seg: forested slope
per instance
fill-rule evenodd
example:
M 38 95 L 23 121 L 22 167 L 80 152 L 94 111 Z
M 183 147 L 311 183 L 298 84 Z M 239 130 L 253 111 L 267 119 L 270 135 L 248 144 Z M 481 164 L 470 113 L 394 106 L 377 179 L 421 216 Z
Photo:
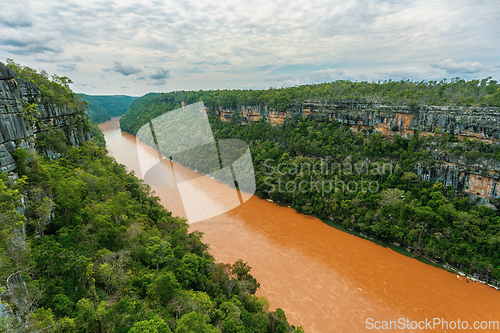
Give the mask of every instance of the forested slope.
M 406 248 L 416 256 L 424 255 L 438 262 L 449 264 L 497 285 L 500 277 L 500 217 L 497 211 L 485 206 L 478 206 L 467 196 L 438 182 L 420 181 L 414 166 L 429 167 L 436 162 L 429 153 L 436 145 L 461 147 L 467 151 L 481 150 L 483 154 L 498 154 L 498 148 L 471 141 L 455 146 L 458 140 L 451 135 L 425 137 L 417 135 L 410 140 L 397 137 L 392 141 L 382 138 L 379 134 L 369 135 L 361 132 L 353 133 L 348 126 L 334 122 L 319 122 L 308 119 L 297 120 L 281 126 L 272 126 L 263 122 L 242 126 L 233 123 L 223 122 L 214 117 L 211 123 L 217 138 L 234 138 L 244 140 L 250 143 L 259 196 L 289 205 L 303 213 L 318 216 L 328 223 Z
M 171 216 L 150 193 L 150 188 L 107 155 L 105 150 L 92 140 L 74 147 L 57 135 L 38 135 L 35 140 L 36 156 L 18 147 L 15 154 L 16 162 L 15 174 L 0 173 L 0 331 L 31 332 L 274 332 L 302 332 L 288 324 L 283 310 L 269 311 L 266 299 L 254 296 L 259 284 L 250 273 L 250 268 L 242 259 L 232 264 L 216 264 L 201 241 L 201 233 L 190 233 L 184 219 Z M 75 95 L 59 96 L 46 95 L 63 106 L 65 102 L 81 104 Z M 43 73 L 38 79 L 56 93 L 60 83 L 49 80 Z M 45 149 L 56 149 L 59 155 L 44 156 Z M 25 80 L 31 80 L 24 70 Z
M 0 244 L 2 267 L 0 277 L 2 288 L 2 300 L 14 316 L 5 317 L 2 323 L 11 327 L 22 325 L 26 331 L 36 331 L 54 324 L 53 331 L 82 332 L 141 332 L 145 329 L 155 332 L 236 332 L 240 331 L 265 332 L 287 332 L 292 330 L 282 311 L 267 312 L 267 300 L 253 296 L 259 284 L 249 273 L 250 269 L 242 260 L 232 265 L 216 264 L 200 240 L 201 234 L 188 232 L 188 226 L 183 219 L 173 217 L 159 204 L 157 197 L 151 197 L 147 186 L 106 155 L 105 151 L 90 142 L 79 148 L 69 148 L 67 157 L 54 161 L 40 158 L 30 163 L 22 162 L 23 177 L 14 182 L 2 174 L 0 182 L 2 240 Z M 15 210 L 24 194 L 27 212 L 24 216 Z M 27 228 L 25 236 L 20 232 L 25 223 Z

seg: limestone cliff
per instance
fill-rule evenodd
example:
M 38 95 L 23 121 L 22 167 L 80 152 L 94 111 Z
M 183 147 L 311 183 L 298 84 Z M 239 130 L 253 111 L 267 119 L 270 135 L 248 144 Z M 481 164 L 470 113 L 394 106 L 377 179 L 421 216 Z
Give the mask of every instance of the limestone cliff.
M 39 87 L 34 83 L 18 78 L 14 71 L 0 62 L 0 172 L 15 172 L 17 167 L 13 154 L 18 147 L 24 149 L 34 156 L 35 150 L 52 158 L 60 157 L 62 153 L 50 145 L 50 138 L 56 138 L 55 142 L 59 142 L 67 145 L 78 146 L 84 141 L 90 139 L 90 133 L 86 125 L 83 110 L 49 103 L 43 100 Z M 4 317 L 12 317 L 19 322 L 29 311 L 29 299 L 28 290 L 19 272 L 11 274 L 8 278 L 5 285 L 0 287 L 0 320 Z M 25 192 L 16 210 L 23 216 L 28 203 L 26 199 L 29 193 Z M 23 229 L 16 231 L 17 243 L 25 246 L 26 223 Z M 37 137 L 44 135 L 49 143 L 45 142 L 43 147 L 37 146 Z M 12 178 L 17 178 L 16 173 L 12 173 Z
M 41 99 L 40 89 L 36 84 L 17 78 L 15 72 L 0 62 L 0 172 L 7 172 L 12 171 L 17 167 L 12 155 L 16 148 L 23 148 L 30 152 L 35 150 L 35 139 L 38 134 L 56 129 L 65 135 L 68 144 L 75 146 L 86 140 L 90 139 L 90 132 L 83 127 L 83 111 L 45 103 Z M 43 152 L 50 156 L 57 157 L 57 153 L 53 152 L 49 149 Z M 36 112 L 30 112 L 29 107 L 36 105 Z
M 230 119 L 235 111 L 247 121 L 257 121 L 262 117 L 268 118 L 271 123 L 280 123 L 295 116 L 305 116 L 331 119 L 351 125 L 355 129 L 359 127 L 372 130 L 385 136 L 392 136 L 396 134 L 408 137 L 419 130 L 425 133 L 449 133 L 459 136 L 491 141 L 500 140 L 500 107 L 465 107 L 443 106 L 391 106 L 363 101 L 354 101 L 307 101 L 283 111 L 275 110 L 264 105 L 250 106 L 241 106 L 234 110 L 219 109 L 210 111 L 215 112 L 224 120 Z
M 450 133 L 460 138 L 477 139 L 491 144 L 500 148 L 500 108 L 494 107 L 417 106 L 390 106 L 372 102 L 352 100 L 342 101 L 306 101 L 296 105 L 284 111 L 275 110 L 263 105 L 250 106 L 244 105 L 233 110 L 221 109 L 208 111 L 217 114 L 222 120 L 227 121 L 231 119 L 235 112 L 242 117 L 242 122 L 250 122 L 257 121 L 264 117 L 272 124 L 280 124 L 295 116 L 301 116 L 334 120 L 347 124 L 353 131 L 366 130 L 370 133 L 379 133 L 383 136 L 390 138 L 397 134 L 408 139 L 418 131 L 422 135 Z M 453 155 L 442 151 L 438 146 L 432 150 L 432 156 L 437 163 L 433 165 L 416 165 L 415 172 L 419 175 L 421 180 L 429 180 L 442 182 L 446 186 L 453 185 L 457 190 L 480 198 L 481 203 L 489 205 L 491 200 L 500 198 L 500 182 L 499 177 L 500 163 L 493 159 L 479 158 L 474 161 L 466 160 L 463 155 Z

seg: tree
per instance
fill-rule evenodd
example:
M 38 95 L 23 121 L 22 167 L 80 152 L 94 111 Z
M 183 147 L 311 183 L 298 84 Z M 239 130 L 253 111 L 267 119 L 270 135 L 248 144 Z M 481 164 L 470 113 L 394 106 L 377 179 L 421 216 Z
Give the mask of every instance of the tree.
M 69 179 L 64 179 L 57 183 L 55 190 L 56 195 L 55 196 L 56 207 L 62 212 L 65 218 L 66 225 L 70 225 L 70 217 L 72 213 L 76 213 L 83 205 L 84 200 L 82 199 L 83 194 L 81 190 L 84 186 L 83 182 L 79 180 L 72 178 L 67 178 Z
M 91 333 L 98 333 L 102 332 L 102 321 L 106 318 L 108 314 L 108 310 L 105 302 L 100 302 L 95 308 L 93 302 L 86 298 L 83 298 L 77 302 L 76 307 L 77 312 L 76 324 L 80 332 Z
M 418 175 L 412 172 L 405 172 L 402 178 L 408 182 L 408 186 L 410 186 L 410 183 L 415 180 L 418 179 Z
M 393 189 L 387 189 L 383 191 L 382 190 L 380 204 L 384 206 L 391 206 L 395 208 L 399 206 L 402 203 L 405 196 L 405 192 L 402 190 L 395 188 L 391 188 Z
M 28 214 L 31 215 L 31 223 L 35 228 L 36 231 L 39 236 L 43 236 L 46 226 L 50 222 L 54 207 L 54 203 L 39 186 L 29 190 L 30 204 L 28 207 L 29 211 Z
M 158 272 L 160 266 L 172 259 L 173 253 L 171 248 L 171 244 L 167 241 L 155 236 L 148 239 L 145 251 L 149 261 L 152 266 L 156 266 L 156 271 Z
M 185 290 L 177 290 L 175 297 L 170 301 L 169 306 L 171 310 L 175 313 L 176 319 L 188 313 L 193 312 L 204 315 L 209 319 L 215 307 L 215 305 L 208 294 L 201 291 Z
M 198 283 L 202 281 L 203 273 L 205 269 L 207 263 L 206 259 L 202 258 L 196 254 L 190 253 L 186 253 L 182 258 L 179 264 L 176 269 L 176 276 L 178 280 L 182 283 L 185 288 L 192 288 L 196 287 Z
M 195 312 L 191 312 L 182 316 L 177 322 L 177 327 L 176 325 L 175 333 L 214 333 L 221 332 L 220 330 L 207 323 L 206 316 L 199 314 Z
M 20 175 L 26 174 L 26 169 L 28 162 L 29 161 L 31 157 L 29 153 L 24 149 L 18 148 L 17 147 L 12 155 L 15 159 L 17 170 Z
M 249 275 L 249 273 L 251 269 L 251 267 L 241 259 L 239 259 L 233 264 L 232 269 L 232 273 L 235 274 L 237 279 L 240 280 L 246 279 Z
M 421 254 L 422 247 L 421 249 L 422 236 L 424 232 L 427 228 L 428 224 L 424 222 L 419 222 L 412 231 L 413 234 L 415 238 L 416 238 L 414 243 L 413 244 L 415 248 L 414 247 L 414 252 L 417 257 Z
M 163 319 L 156 315 L 153 319 L 149 320 L 141 321 L 134 324 L 128 333 L 171 333 L 170 327 L 168 325 Z
M 165 305 L 169 303 L 171 299 L 173 299 L 176 293 L 180 288 L 180 285 L 177 281 L 174 274 L 169 271 L 164 273 L 163 273 L 154 280 L 148 287 L 147 293 L 151 299 L 155 301 L 155 303 Z
M 269 317 L 270 325 L 271 326 L 270 331 L 275 332 L 285 333 L 289 332 L 290 328 L 290 326 L 287 320 L 284 312 L 282 309 L 278 308 L 274 313 L 271 313 L 267 316 Z
M 30 322 L 30 330 L 37 332 L 45 331 L 54 325 L 55 321 L 54 316 L 51 309 L 44 309 L 43 307 L 35 310 L 31 317 Z
M 233 302 L 232 301 L 228 301 L 223 303 L 220 305 L 220 310 L 222 310 L 224 315 L 224 319 L 226 319 L 230 320 L 237 325 L 241 325 L 242 324 L 241 319 L 241 311 L 239 307 Z

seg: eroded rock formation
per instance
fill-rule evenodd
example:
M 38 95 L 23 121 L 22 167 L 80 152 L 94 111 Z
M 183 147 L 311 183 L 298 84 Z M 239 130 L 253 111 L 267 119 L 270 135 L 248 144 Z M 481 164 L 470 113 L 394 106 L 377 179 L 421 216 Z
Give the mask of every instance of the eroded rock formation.
M 42 103 L 40 90 L 36 84 L 17 78 L 15 72 L 0 62 L 0 172 L 7 172 L 12 171 L 17 167 L 12 155 L 16 148 L 22 148 L 33 152 L 35 148 L 35 139 L 38 133 L 56 128 L 61 130 L 67 138 L 67 143 L 77 147 L 81 142 L 90 139 L 90 133 L 82 127 L 83 111 L 54 105 Z M 27 106 L 36 104 L 36 114 L 31 119 L 27 111 Z M 56 153 L 45 151 L 49 156 Z
M 306 101 L 285 111 L 280 111 L 269 108 L 265 105 L 247 106 L 241 106 L 233 110 L 228 109 L 208 110 L 219 115 L 222 120 L 229 121 L 235 113 L 242 117 L 243 123 L 258 121 L 264 116 L 271 124 L 280 124 L 295 116 L 311 117 L 319 119 L 329 119 L 348 124 L 353 131 L 366 130 L 372 133 L 379 133 L 383 136 L 391 138 L 396 134 L 409 139 L 418 131 L 423 135 L 450 133 L 460 138 L 476 139 L 494 144 L 500 144 L 500 108 L 490 107 L 417 106 L 391 106 L 363 101 L 351 100 L 344 101 Z M 452 185 L 458 190 L 480 198 L 481 203 L 490 205 L 490 200 L 500 198 L 499 183 L 500 162 L 493 160 L 489 160 L 482 158 L 477 161 L 467 161 L 462 157 L 441 152 L 437 150 L 432 153 L 434 159 L 440 163 L 432 166 L 416 166 L 416 172 L 422 180 L 429 180 L 442 182 L 445 186 Z

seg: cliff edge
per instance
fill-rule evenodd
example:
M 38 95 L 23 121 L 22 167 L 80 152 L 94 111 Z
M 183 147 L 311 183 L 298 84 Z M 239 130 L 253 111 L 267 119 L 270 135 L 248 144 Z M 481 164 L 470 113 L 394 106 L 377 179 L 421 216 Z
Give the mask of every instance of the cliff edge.
M 40 133 L 59 132 L 63 135 L 68 145 L 77 146 L 83 142 L 90 139 L 90 133 L 85 124 L 83 110 L 53 104 L 43 101 L 39 87 L 34 83 L 18 78 L 14 70 L 0 62 L 0 172 L 9 172 L 17 169 L 13 154 L 16 148 L 21 148 L 31 153 L 37 148 L 35 142 L 36 138 Z M 58 157 L 59 153 L 50 147 L 44 147 L 44 149 L 37 149 L 41 153 L 53 157 Z

